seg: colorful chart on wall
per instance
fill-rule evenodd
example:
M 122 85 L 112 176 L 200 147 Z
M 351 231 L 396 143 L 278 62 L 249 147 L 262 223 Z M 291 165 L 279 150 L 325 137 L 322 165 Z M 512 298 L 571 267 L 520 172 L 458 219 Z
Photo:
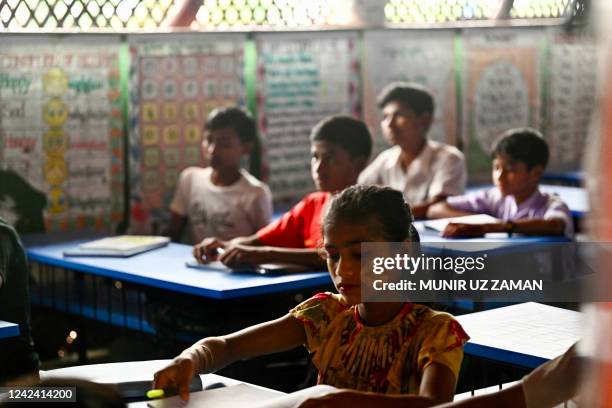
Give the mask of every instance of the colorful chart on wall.
M 551 151 L 551 161 L 549 165 L 550 170 L 562 170 L 571 171 L 580 170 L 591 119 L 595 107 L 597 79 L 597 51 L 594 39 L 589 37 L 563 34 L 556 30 L 550 30 L 550 59 L 549 64 L 547 108 L 547 128 L 546 137 L 549 143 Z
M 261 34 L 256 36 L 257 58 L 257 79 L 256 84 L 258 123 L 264 151 L 264 174 L 276 200 L 297 199 L 314 190 L 310 169 L 309 135 L 313 126 L 327 116 L 340 113 L 356 115 L 360 114 L 359 64 L 356 43 L 357 35 L 351 32 L 334 33 Z
M 13 35 L 0 38 L 0 161 L 2 168 L 14 171 L 35 189 L 46 195 L 46 207 L 35 209 L 43 212 L 47 231 L 61 231 L 85 228 L 96 228 L 109 230 L 123 219 L 123 124 L 121 108 L 119 77 L 119 36 L 55 36 Z M 12 206 L 19 212 L 24 208 L 30 206 L 31 202 L 16 202 L 14 198 L 0 197 L 3 209 Z
M 385 31 L 365 31 L 364 36 L 364 63 L 363 72 L 364 100 L 363 105 L 364 119 L 368 124 L 374 135 L 378 149 L 388 147 L 382 136 L 380 125 L 382 116 L 376 102 L 377 96 L 386 85 L 395 81 L 415 82 L 424 86 L 432 92 L 435 102 L 434 120 L 428 135 L 430 139 L 456 144 L 457 130 L 456 117 L 457 113 L 454 50 L 454 32 L 449 30 L 429 31 L 409 30 L 387 30 Z
M 141 233 L 159 233 L 163 231 L 169 217 L 169 206 L 181 171 L 186 167 L 202 165 L 201 145 L 203 124 L 210 111 L 219 106 L 245 105 L 244 66 L 244 51 L 245 35 L 174 34 L 174 35 L 129 36 L 131 60 L 130 79 L 130 158 L 131 212 L 130 231 Z
M 541 55 L 546 39 L 546 34 L 542 30 L 530 29 L 476 29 L 463 32 L 464 54 L 463 105 L 463 136 L 470 180 L 489 181 L 491 164 L 490 151 L 499 135 L 507 129 L 524 126 L 541 127 L 540 99 L 541 95 Z

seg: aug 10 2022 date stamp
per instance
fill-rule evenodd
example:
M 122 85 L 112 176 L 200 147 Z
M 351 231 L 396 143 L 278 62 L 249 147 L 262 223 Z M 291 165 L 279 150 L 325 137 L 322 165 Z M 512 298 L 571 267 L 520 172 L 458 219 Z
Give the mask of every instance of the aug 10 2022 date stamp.
M 0 402 L 76 402 L 76 387 L 53 387 L 17 386 L 15 387 L 0 387 Z

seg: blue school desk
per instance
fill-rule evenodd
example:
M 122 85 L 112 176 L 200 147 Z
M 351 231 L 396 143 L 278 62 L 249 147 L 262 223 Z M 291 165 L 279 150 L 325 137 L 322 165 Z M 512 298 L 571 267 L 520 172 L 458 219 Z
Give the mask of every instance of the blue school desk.
M 270 296 L 269 301 L 274 303 L 278 297 L 287 298 L 294 295 L 309 296 L 313 290 L 330 290 L 331 282 L 327 272 L 299 273 L 275 276 L 225 272 L 188 268 L 184 263 L 192 258 L 192 247 L 188 245 L 173 244 L 126 258 L 94 257 L 64 257 L 64 251 L 76 248 L 80 244 L 91 239 L 53 243 L 53 233 L 46 237 L 25 240 L 27 254 L 31 264 L 31 272 L 36 282 L 31 291 L 32 303 L 76 316 L 75 324 L 85 326 L 86 320 L 93 320 L 115 326 L 153 335 L 157 331 L 147 320 L 145 305 L 151 291 L 163 291 L 157 297 L 164 297 L 165 292 L 170 297 L 177 294 L 193 295 L 207 302 L 208 313 L 216 314 L 215 309 L 232 302 L 252 301 L 260 296 Z M 194 339 L 192 332 L 177 333 L 177 338 L 191 343 Z M 86 362 L 86 348 L 82 342 L 79 350 L 80 362 Z
M 588 199 L 588 195 L 585 189 L 580 187 L 576 187 L 559 185 L 540 184 L 539 188 L 541 192 L 558 195 L 567 205 L 569 208 L 573 217 L 579 220 L 585 217 L 589 211 L 590 207 Z M 469 187 L 466 192 L 471 193 L 484 189 L 488 189 L 494 187 L 491 185 L 478 185 L 480 186 Z
M 528 302 L 485 311 L 455 316 L 470 337 L 470 339 L 463 349 L 466 354 L 502 363 L 528 368 L 533 368 L 563 353 L 582 337 L 582 326 L 583 314 L 579 312 L 568 310 L 533 302 Z
M 146 290 L 154 288 L 176 293 L 184 293 L 208 299 L 222 301 L 278 293 L 289 293 L 303 289 L 330 288 L 332 283 L 327 272 L 302 273 L 280 276 L 267 276 L 206 271 L 185 267 L 185 261 L 191 259 L 191 246 L 175 244 L 126 258 L 90 257 L 64 257 L 63 252 L 86 240 L 74 241 L 74 234 L 68 236 L 70 242 L 52 243 L 66 238 L 65 234 L 48 234 L 43 236 L 25 238 L 28 256 L 32 264 L 32 273 L 38 283 L 30 292 L 33 303 L 86 318 L 151 334 L 156 330 L 145 320 L 143 306 Z M 499 251 L 530 251 L 534 242 L 556 242 L 561 238 L 545 237 L 466 239 L 460 240 L 442 238 L 432 231 L 421 232 L 423 252 L 433 255 L 463 256 L 485 251 L 492 253 Z M 468 242 L 478 244 L 475 248 L 448 247 L 458 242 Z M 473 302 L 462 302 L 460 307 L 474 311 Z
M 571 242 L 571 240 L 563 236 L 537 236 L 515 235 L 508 237 L 506 233 L 499 233 L 489 234 L 485 237 L 475 238 L 445 238 L 440 236 L 440 232 L 425 228 L 426 221 L 417 221 L 413 223 L 420 235 L 422 252 L 430 256 L 447 256 L 454 257 L 477 256 L 484 254 L 492 256 L 514 254 L 518 256 L 522 254 L 533 254 L 538 244 L 542 244 L 538 250 L 547 253 L 555 248 L 549 244 L 559 244 Z M 468 299 L 462 299 L 449 302 L 442 302 L 442 304 L 467 311 L 495 308 L 502 306 L 508 302 L 500 302 L 493 299 L 476 301 Z M 553 271 L 562 271 L 561 258 L 552 255 Z
M 509 238 L 506 233 L 500 233 L 488 234 L 484 237 L 470 238 L 446 238 L 441 236 L 439 231 L 428 229 L 425 225 L 428 221 L 415 221 L 414 224 L 419 234 L 421 241 L 421 247 L 424 253 L 431 255 L 462 256 L 474 255 L 476 253 L 484 252 L 494 254 L 517 252 L 532 252 L 534 244 L 547 244 L 571 242 L 571 240 L 563 236 L 529 236 L 516 234 Z
M 514 381 L 505 383 L 466 392 L 455 395 L 453 401 L 463 401 L 470 398 L 475 397 L 482 396 L 495 393 L 500 391 L 500 390 L 509 388 L 515 385 L 520 384 L 520 381 Z M 579 408 L 578 404 L 572 400 L 568 400 L 570 401 L 565 401 L 551 408 Z
M 20 333 L 19 326 L 16 324 L 0 320 L 0 338 L 6 338 L 15 337 L 19 336 Z
M 573 186 L 582 186 L 585 178 L 585 171 L 548 171 L 544 173 L 541 179 L 543 182 L 548 183 L 564 185 Z
M 212 270 L 208 271 L 186 267 L 184 263 L 192 258 L 192 246 L 172 243 L 166 247 L 146 252 L 127 258 L 93 257 L 64 257 L 63 252 L 77 247 L 83 241 L 71 241 L 71 242 L 39 246 L 27 247 L 27 254 L 30 260 L 46 265 L 132 283 L 144 286 L 191 294 L 202 297 L 216 299 L 231 299 L 249 296 L 268 294 L 327 285 L 330 280 L 327 272 L 300 273 L 277 276 L 266 276 L 244 273 L 226 273 Z

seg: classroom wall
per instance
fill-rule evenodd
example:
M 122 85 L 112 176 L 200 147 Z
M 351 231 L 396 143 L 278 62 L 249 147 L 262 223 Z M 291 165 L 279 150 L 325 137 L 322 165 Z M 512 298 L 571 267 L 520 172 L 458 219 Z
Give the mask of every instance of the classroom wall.
M 47 35 L 5 34 L 0 37 L 0 168 L 13 170 L 48 198 L 44 213 L 47 231 L 95 228 L 109 231 L 126 230 L 141 233 L 162 232 L 168 219 L 167 208 L 182 168 L 203 163 L 199 148 L 204 118 L 215 106 L 245 105 L 255 112 L 262 140 L 262 156 L 251 158 L 252 163 L 262 162 L 252 170 L 269 182 L 277 202 L 291 202 L 315 188 L 310 180 L 308 130 L 325 115 L 342 112 L 364 118 L 374 133 L 377 153 L 386 147 L 379 130 L 380 114 L 374 103 L 376 95 L 389 81 L 406 80 L 422 83 L 431 89 L 438 105 L 429 137 L 459 146 L 466 154 L 471 181 L 488 181 L 490 164 L 489 150 L 499 132 L 511 127 L 531 125 L 543 131 L 552 148 L 551 170 L 579 170 L 590 115 L 595 104 L 596 53 L 591 39 L 582 35 L 568 35 L 550 28 L 331 31 L 300 33 L 188 33 L 133 35 Z M 0 215 L 15 209 L 2 198 L 6 179 L 0 182 Z

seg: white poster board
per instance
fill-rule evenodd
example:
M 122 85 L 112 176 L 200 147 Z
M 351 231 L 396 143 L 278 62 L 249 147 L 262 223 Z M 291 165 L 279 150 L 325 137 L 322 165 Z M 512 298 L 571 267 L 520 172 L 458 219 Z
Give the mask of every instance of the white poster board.
M 358 73 L 359 67 L 356 45 L 357 35 L 351 32 L 334 33 L 261 34 L 256 36 L 257 56 L 257 76 L 256 85 L 258 122 L 264 150 L 264 173 L 275 199 L 298 199 L 315 189 L 310 174 L 310 149 L 309 137 L 312 127 L 327 116 L 340 113 L 358 115 L 360 98 Z
M 364 96 L 363 107 L 364 119 L 373 132 L 378 152 L 388 146 L 383 139 L 380 126 L 382 116 L 376 102 L 378 95 L 387 84 L 395 81 L 414 82 L 424 86 L 433 94 L 435 106 L 434 119 L 428 134 L 430 139 L 457 145 L 456 122 L 457 111 L 455 71 L 454 30 L 386 30 L 384 31 L 365 31 L 364 36 L 364 59 L 363 76 Z
M 598 62 L 596 45 L 594 39 L 584 36 L 565 35 L 557 30 L 550 30 L 550 57 L 548 69 L 547 126 L 546 138 L 549 143 L 551 151 L 549 169 L 560 171 L 571 171 L 580 170 L 590 123 L 596 102 L 597 70 Z
M 119 72 L 119 36 L 70 35 L 66 36 L 4 35 L 0 40 L 0 158 L 3 168 L 13 170 L 35 189 L 44 194 L 47 202 L 44 214 L 47 231 L 87 228 L 110 229 L 123 219 L 124 168 L 123 125 Z M 19 207 L 31 203 L 13 203 Z

